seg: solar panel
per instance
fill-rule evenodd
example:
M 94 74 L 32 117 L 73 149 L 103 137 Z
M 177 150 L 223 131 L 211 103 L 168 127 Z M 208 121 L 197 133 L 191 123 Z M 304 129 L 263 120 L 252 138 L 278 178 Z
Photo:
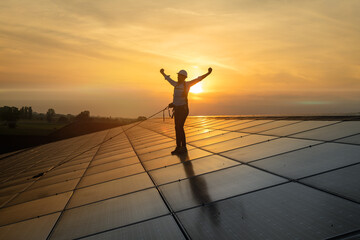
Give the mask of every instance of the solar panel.
M 360 145 L 360 134 L 356 134 L 356 135 L 348 137 L 342 138 L 336 141 L 339 141 L 337 142 L 350 143 Z
M 164 203 L 155 189 L 149 189 L 142 191 L 136 192 L 132 194 L 109 199 L 99 202 L 93 203 L 79 207 L 72 208 L 67 210 L 63 213 L 54 229 L 52 239 L 72 239 L 107 230 L 152 218 L 165 215 L 169 213 Z
M 115 155 L 110 158 L 106 157 L 107 158 L 99 158 L 95 159 L 90 163 L 90 167 L 95 167 L 100 165 L 103 166 L 103 164 L 108 164 L 116 162 L 123 164 L 124 166 L 139 162 L 137 157 L 136 155 L 128 157 L 121 157 Z
M 10 224 L 29 219 L 35 218 L 39 216 L 50 214 L 56 212 L 62 211 L 67 203 L 71 196 L 71 191 L 66 193 L 60 194 L 42 198 L 15 205 L 4 207 L 0 209 L 0 224 L 1 226 Z
M 174 218 L 168 215 L 169 216 L 160 217 L 128 226 L 103 233 L 98 233 L 83 239 L 94 240 L 117 239 L 150 239 L 169 240 L 167 239 L 179 240 L 186 239 L 182 233 L 174 220 Z
M 127 166 L 109 170 L 109 171 L 102 172 L 89 175 L 83 177 L 79 183 L 79 187 L 89 186 L 92 185 L 120 178 L 125 177 L 139 173 L 144 172 L 144 170 L 141 164 L 137 163 L 132 165 Z
M 261 135 L 257 135 L 253 134 L 254 135 L 246 135 L 239 138 L 234 139 L 218 143 L 219 142 L 216 142 L 210 145 L 204 146 L 203 148 L 210 151 L 217 153 L 227 151 L 229 150 L 247 146 L 252 145 L 258 143 L 265 142 L 272 139 L 275 139 L 275 137 Z
M 233 139 L 245 136 L 248 134 L 233 132 L 229 132 L 223 131 L 225 132 L 219 135 L 201 139 L 198 140 L 190 143 L 193 145 L 197 147 L 201 147 L 216 143 Z
M 95 165 L 91 164 L 88 168 L 85 174 L 85 176 L 103 172 L 110 170 L 127 166 L 135 164 L 139 162 L 137 157 L 129 157 L 131 158 L 127 158 L 104 163 Z
M 168 147 L 163 149 L 161 149 L 151 152 L 139 155 L 139 159 L 143 162 L 155 159 L 160 157 L 169 156 L 169 153 L 175 148 L 173 145 L 172 147 Z M 186 149 L 191 150 L 193 147 L 191 145 Z
M 302 132 L 309 130 L 314 129 L 328 125 L 339 123 L 336 121 L 300 121 L 293 125 L 288 125 L 273 129 L 270 129 L 262 132 L 263 134 L 281 136 L 286 136 L 297 133 Z
M 154 187 L 154 186 L 148 175 L 145 172 L 140 174 L 134 175 L 97 184 L 89 187 L 79 188 L 76 190 L 67 207 L 70 208 L 83 205 L 90 203 L 95 202 L 114 197 L 149 188 Z
M 189 153 L 178 156 L 169 154 L 175 147 L 174 123 L 172 119 L 150 119 L 131 129 L 132 124 L 39 146 L 12 154 L 0 155 L 0 239 L 71 239 L 75 238 L 96 239 L 258 239 L 320 239 L 358 236 L 360 229 L 360 193 L 358 185 L 360 178 L 360 121 L 318 121 L 293 118 L 289 120 L 283 118 L 247 119 L 208 117 L 189 117 L 185 126 Z
M 360 133 L 360 122 L 356 121 L 352 122 L 341 122 L 337 124 L 332 125 L 323 127 L 316 129 L 293 135 L 291 136 L 295 137 L 312 139 L 321 140 L 333 140 L 351 135 L 353 134 Z
M 262 132 L 271 129 L 275 129 L 280 127 L 294 124 L 300 122 L 298 121 L 294 121 L 282 120 L 278 120 L 280 121 L 275 121 L 269 122 L 265 124 L 260 124 L 253 127 L 246 128 L 243 130 L 242 130 L 243 132 L 256 133 Z
M 358 202 L 360 202 L 360 190 L 359 186 L 360 178 L 360 165 L 355 165 L 342 168 L 315 176 L 302 179 L 301 181 L 309 185 L 335 193 L 341 196 L 343 196 Z
M 231 166 L 237 165 L 238 163 L 234 161 L 225 158 L 217 155 L 209 156 L 202 158 L 190 161 L 184 159 L 182 164 L 175 165 L 164 168 L 154 170 L 149 172 L 157 184 L 160 185 L 165 183 L 192 177 L 197 175 L 202 174 L 209 172 L 214 171 Z
M 79 181 L 79 179 L 72 179 L 74 180 L 70 180 L 57 183 L 36 188 L 30 189 L 19 194 L 12 200 L 4 206 L 10 206 L 15 205 L 20 203 L 29 202 L 29 201 L 47 197 L 55 195 L 73 190 Z
M 60 215 L 60 212 L 38 217 L 32 219 L 16 223 L 0 227 L 0 238 L 3 239 L 46 239 L 50 232 Z
M 360 147 L 358 146 L 334 143 L 326 143 L 317 145 L 310 148 L 306 148 L 276 156 L 252 163 L 253 165 L 278 174 L 295 179 L 304 177 L 316 174 L 359 162 L 360 160 Z
M 360 211 L 358 204 L 342 200 L 343 199 L 294 183 L 288 183 L 252 193 L 247 194 L 211 204 L 203 207 L 199 207 L 184 211 L 178 213 L 179 218 L 191 236 L 196 239 L 305 239 L 323 239 L 357 230 L 359 229 L 360 223 L 359 215 Z
M 160 189 L 162 191 L 174 210 L 177 211 L 192 207 L 206 204 L 223 199 L 242 194 L 274 185 L 288 181 L 285 179 L 245 165 L 239 165 L 230 168 L 190 178 L 180 181 L 161 186 Z
M 258 126 L 272 122 L 274 120 L 256 120 L 258 121 L 254 121 L 246 122 L 247 123 L 242 122 L 238 125 L 233 126 L 225 128 L 222 130 L 234 131 L 238 131 L 243 129 L 247 129 L 251 127 Z
M 169 166 L 174 164 L 181 163 L 187 160 L 194 160 L 201 157 L 207 156 L 213 154 L 209 152 L 202 150 L 198 148 L 195 148 L 188 151 L 186 158 L 182 160 L 182 159 L 175 155 L 169 156 L 169 155 L 162 157 L 156 158 L 148 161 L 144 161 L 143 164 L 146 169 L 147 170 L 151 170 L 155 169 Z
M 300 139 L 284 138 L 280 138 L 270 141 L 265 142 L 252 145 L 221 153 L 221 155 L 237 160 L 241 162 L 248 162 L 257 160 L 275 155 L 276 155 L 302 148 L 307 147 L 321 143 L 321 142 L 317 141 L 305 140 Z

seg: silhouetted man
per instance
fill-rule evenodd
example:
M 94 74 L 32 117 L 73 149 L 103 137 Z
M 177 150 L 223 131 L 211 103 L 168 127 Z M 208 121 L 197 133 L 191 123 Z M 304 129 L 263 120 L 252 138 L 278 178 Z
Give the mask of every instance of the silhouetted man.
M 173 154 L 179 154 L 187 152 L 186 143 L 186 139 L 184 130 L 183 126 L 189 113 L 188 103 L 188 99 L 187 97 L 190 87 L 194 85 L 202 80 L 206 77 L 212 72 L 212 68 L 209 68 L 207 73 L 197 78 L 190 81 L 184 81 L 187 77 L 187 73 L 184 69 L 178 72 L 178 80 L 177 82 L 170 78 L 170 75 L 166 75 L 163 68 L 159 71 L 164 77 L 174 88 L 173 101 L 169 106 L 174 108 L 174 114 L 176 137 L 176 143 L 177 145 L 174 151 L 170 152 Z

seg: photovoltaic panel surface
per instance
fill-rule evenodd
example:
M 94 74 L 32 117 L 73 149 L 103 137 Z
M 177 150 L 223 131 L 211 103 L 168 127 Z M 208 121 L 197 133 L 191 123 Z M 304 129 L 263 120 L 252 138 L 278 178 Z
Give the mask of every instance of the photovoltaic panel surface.
M 328 120 L 269 118 L 261 119 L 253 118 L 245 119 L 217 117 L 189 117 L 184 125 L 188 143 L 188 153 L 178 156 L 169 154 L 176 147 L 173 119 L 150 119 L 136 126 L 129 125 L 43 145 L 30 149 L 0 156 L 0 239 L 71 239 L 75 238 L 96 239 L 263 239 L 320 239 L 357 236 L 360 230 L 360 192 L 358 188 L 360 165 L 359 121 L 344 119 Z
M 360 212 L 359 206 L 355 203 L 344 201 L 337 197 L 294 183 L 290 183 L 255 192 L 211 204 L 203 207 L 199 207 L 178 213 L 180 219 L 191 236 L 196 239 L 310 239 L 325 239 L 333 236 L 340 232 L 350 232 L 358 229 L 360 222 L 359 216 Z

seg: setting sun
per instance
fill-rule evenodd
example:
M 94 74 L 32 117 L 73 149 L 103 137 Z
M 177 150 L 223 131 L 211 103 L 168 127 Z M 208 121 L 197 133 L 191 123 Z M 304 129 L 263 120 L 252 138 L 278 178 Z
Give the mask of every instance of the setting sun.
M 190 88 L 190 92 L 192 93 L 196 93 L 195 94 L 203 92 L 202 85 L 202 83 L 200 82 Z

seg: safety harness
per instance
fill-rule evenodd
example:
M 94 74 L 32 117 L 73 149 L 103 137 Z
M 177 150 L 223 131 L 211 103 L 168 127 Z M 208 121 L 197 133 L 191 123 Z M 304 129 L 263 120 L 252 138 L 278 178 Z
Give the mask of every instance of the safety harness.
M 174 107 L 173 103 L 170 103 L 167 108 L 168 109 L 168 113 L 170 118 L 173 118 L 175 110 L 175 105 Z M 183 89 L 184 87 L 183 96 L 185 97 L 186 105 L 188 104 L 188 91 L 186 87 L 186 83 L 184 80 L 183 85 L 184 85 Z M 163 114 L 163 121 L 165 121 L 165 116 L 164 109 Z M 172 108 L 172 112 L 170 114 L 170 108 Z M 178 83 L 177 87 L 179 85 Z

